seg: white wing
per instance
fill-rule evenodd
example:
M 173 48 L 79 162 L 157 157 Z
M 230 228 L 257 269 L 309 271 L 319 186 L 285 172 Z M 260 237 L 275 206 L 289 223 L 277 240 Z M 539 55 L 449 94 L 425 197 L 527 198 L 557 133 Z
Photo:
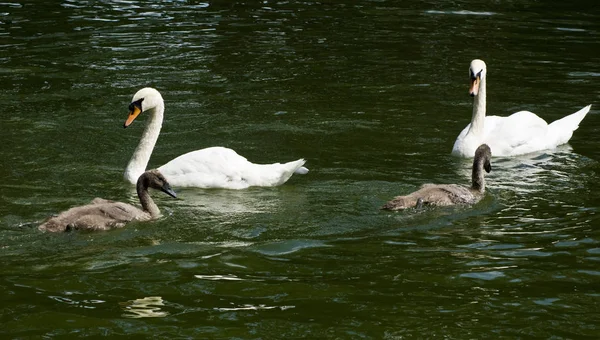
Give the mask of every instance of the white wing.
M 484 140 L 490 147 L 494 156 L 508 156 L 527 153 L 546 148 L 545 146 L 546 142 L 545 140 L 548 132 L 548 124 L 543 119 L 531 112 L 527 111 L 519 111 L 507 117 L 491 116 L 487 116 L 485 121 L 484 136 Z
M 544 119 L 529 111 L 519 111 L 507 117 L 493 116 L 485 116 L 484 131 L 481 138 L 468 134 L 471 124 L 463 129 L 457 139 L 453 148 L 453 153 L 468 157 L 472 157 L 476 148 L 481 144 L 485 143 L 489 145 L 494 156 L 513 156 L 553 148 L 569 141 L 574 131 L 590 109 L 590 104 L 579 111 L 548 124 Z
M 233 150 L 222 147 L 210 147 L 181 155 L 158 169 L 172 186 L 188 187 L 242 189 L 251 186 L 270 186 L 279 185 L 288 180 L 295 171 L 302 171 L 302 166 L 305 162 L 303 159 L 283 164 L 278 163 L 270 164 L 253 164 L 244 157 L 239 155 Z

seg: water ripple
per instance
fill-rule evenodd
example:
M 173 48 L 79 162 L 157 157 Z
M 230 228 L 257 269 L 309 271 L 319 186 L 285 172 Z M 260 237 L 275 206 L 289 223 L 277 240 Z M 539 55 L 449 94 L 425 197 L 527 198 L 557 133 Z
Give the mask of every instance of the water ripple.
M 458 276 L 462 277 L 485 280 L 487 281 L 492 280 L 499 278 L 505 277 L 506 275 L 501 271 L 490 271 L 486 272 L 479 272 L 463 273 Z
M 252 305 L 246 304 L 241 306 L 233 307 L 215 307 L 214 310 L 221 311 L 233 311 L 254 310 L 269 310 L 278 309 L 282 311 L 295 308 L 295 306 L 289 306 L 291 305 L 283 306 L 278 306 L 256 305 Z
M 149 318 L 164 317 L 169 315 L 169 312 L 163 311 L 160 309 L 165 305 L 163 299 L 159 296 L 151 296 L 138 299 L 132 300 L 125 302 L 119 303 L 119 304 L 125 313 L 121 316 L 128 318 Z
M 425 11 L 425 13 L 432 14 L 443 14 L 464 15 L 485 16 L 490 16 L 495 15 L 498 13 L 490 12 L 481 12 L 464 10 L 454 11 L 447 11 L 431 10 L 427 10 L 429 11 Z

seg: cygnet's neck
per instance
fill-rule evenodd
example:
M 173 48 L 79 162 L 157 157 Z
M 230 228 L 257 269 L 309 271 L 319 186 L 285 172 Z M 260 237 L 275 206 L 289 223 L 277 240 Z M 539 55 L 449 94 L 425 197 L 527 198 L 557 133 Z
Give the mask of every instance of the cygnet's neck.
M 156 107 L 148 111 L 150 117 L 139 143 L 134 152 L 126 168 L 124 175 L 125 179 L 131 183 L 136 183 L 138 179 L 145 171 L 155 145 L 159 136 L 162 125 L 164 110 L 164 103 L 160 102 Z
M 471 134 L 477 136 L 483 136 L 484 128 L 484 123 L 486 115 L 486 77 L 481 77 L 480 81 L 478 93 L 474 98 L 473 109 L 471 124 L 468 134 Z
M 484 165 L 485 161 L 485 156 L 480 158 L 475 158 L 473 165 L 472 174 L 472 189 L 482 193 L 485 191 Z
M 143 211 L 149 213 L 152 219 L 158 218 L 160 215 L 160 211 L 158 207 L 154 202 L 149 193 L 148 186 L 147 187 L 148 180 L 139 180 L 136 186 L 137 192 Z

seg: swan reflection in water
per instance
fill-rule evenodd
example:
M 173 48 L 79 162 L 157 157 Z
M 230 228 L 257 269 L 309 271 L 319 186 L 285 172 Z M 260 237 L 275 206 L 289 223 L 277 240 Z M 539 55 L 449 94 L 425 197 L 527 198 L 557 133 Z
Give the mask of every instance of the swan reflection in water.
M 517 193 L 538 193 L 546 195 L 561 192 L 566 192 L 574 190 L 581 186 L 579 174 L 582 167 L 596 162 L 584 156 L 575 153 L 570 145 L 565 144 L 556 148 L 512 157 L 495 157 L 495 167 L 493 189 L 508 190 Z
M 124 311 L 123 317 L 132 318 L 149 318 L 164 317 L 169 315 L 169 313 L 160 309 L 164 306 L 163 299 L 159 296 L 151 296 L 142 298 L 119 303 L 119 304 Z

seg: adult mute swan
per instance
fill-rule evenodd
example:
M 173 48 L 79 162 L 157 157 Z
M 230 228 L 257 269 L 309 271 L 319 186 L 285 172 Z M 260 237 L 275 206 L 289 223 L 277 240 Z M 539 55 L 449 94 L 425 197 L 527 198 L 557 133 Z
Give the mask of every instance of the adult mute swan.
M 486 76 L 487 72 L 486 65 L 482 60 L 476 59 L 471 62 L 469 72 L 471 83 L 469 92 L 474 98 L 474 103 L 471 123 L 464 128 L 456 140 L 452 150 L 453 155 L 464 157 L 472 157 L 477 147 L 483 143 L 488 144 L 494 151 L 494 156 L 513 156 L 552 148 L 568 142 L 572 135 L 592 106 L 590 104 L 577 112 L 548 124 L 541 118 L 529 111 L 519 111 L 507 117 L 493 116 L 486 116 Z
M 309 170 L 303 166 L 306 160 L 302 159 L 282 164 L 278 163 L 270 164 L 253 164 L 233 150 L 222 147 L 210 147 L 183 154 L 157 169 L 173 186 L 186 187 L 242 189 L 252 186 L 276 186 L 285 183 L 294 173 L 301 174 L 306 174 Z M 140 174 L 145 170 L 159 135 L 162 124 L 164 112 L 164 102 L 162 96 L 156 89 L 147 87 L 140 90 L 135 94 L 129 107 L 129 115 L 123 127 L 127 128 L 142 112 L 149 111 L 150 117 L 141 140 L 127 166 L 123 177 L 131 183 L 135 183 Z
M 140 221 L 144 221 L 156 219 L 160 216 L 160 211 L 150 196 L 148 188 L 160 190 L 175 198 L 176 194 L 162 175 L 156 170 L 150 170 L 143 173 L 139 178 L 137 182 L 137 193 L 142 206 L 141 210 L 135 206 L 125 203 L 96 198 L 89 205 L 74 207 L 57 215 L 59 216 L 52 217 L 39 226 L 39 230 L 53 232 L 61 232 L 73 230 L 107 230 L 115 228 L 121 228 L 127 223 L 134 220 Z
M 445 206 L 460 204 L 473 204 L 479 201 L 483 196 L 485 188 L 484 170 L 489 173 L 491 170 L 491 151 L 489 145 L 483 144 L 478 147 L 475 153 L 472 169 L 472 183 L 471 187 L 467 187 L 454 184 L 444 184 L 440 185 L 432 184 L 425 184 L 417 191 L 405 196 L 399 196 L 390 201 L 382 207 L 382 209 L 393 210 L 400 210 L 410 208 L 421 207 L 422 205 Z

